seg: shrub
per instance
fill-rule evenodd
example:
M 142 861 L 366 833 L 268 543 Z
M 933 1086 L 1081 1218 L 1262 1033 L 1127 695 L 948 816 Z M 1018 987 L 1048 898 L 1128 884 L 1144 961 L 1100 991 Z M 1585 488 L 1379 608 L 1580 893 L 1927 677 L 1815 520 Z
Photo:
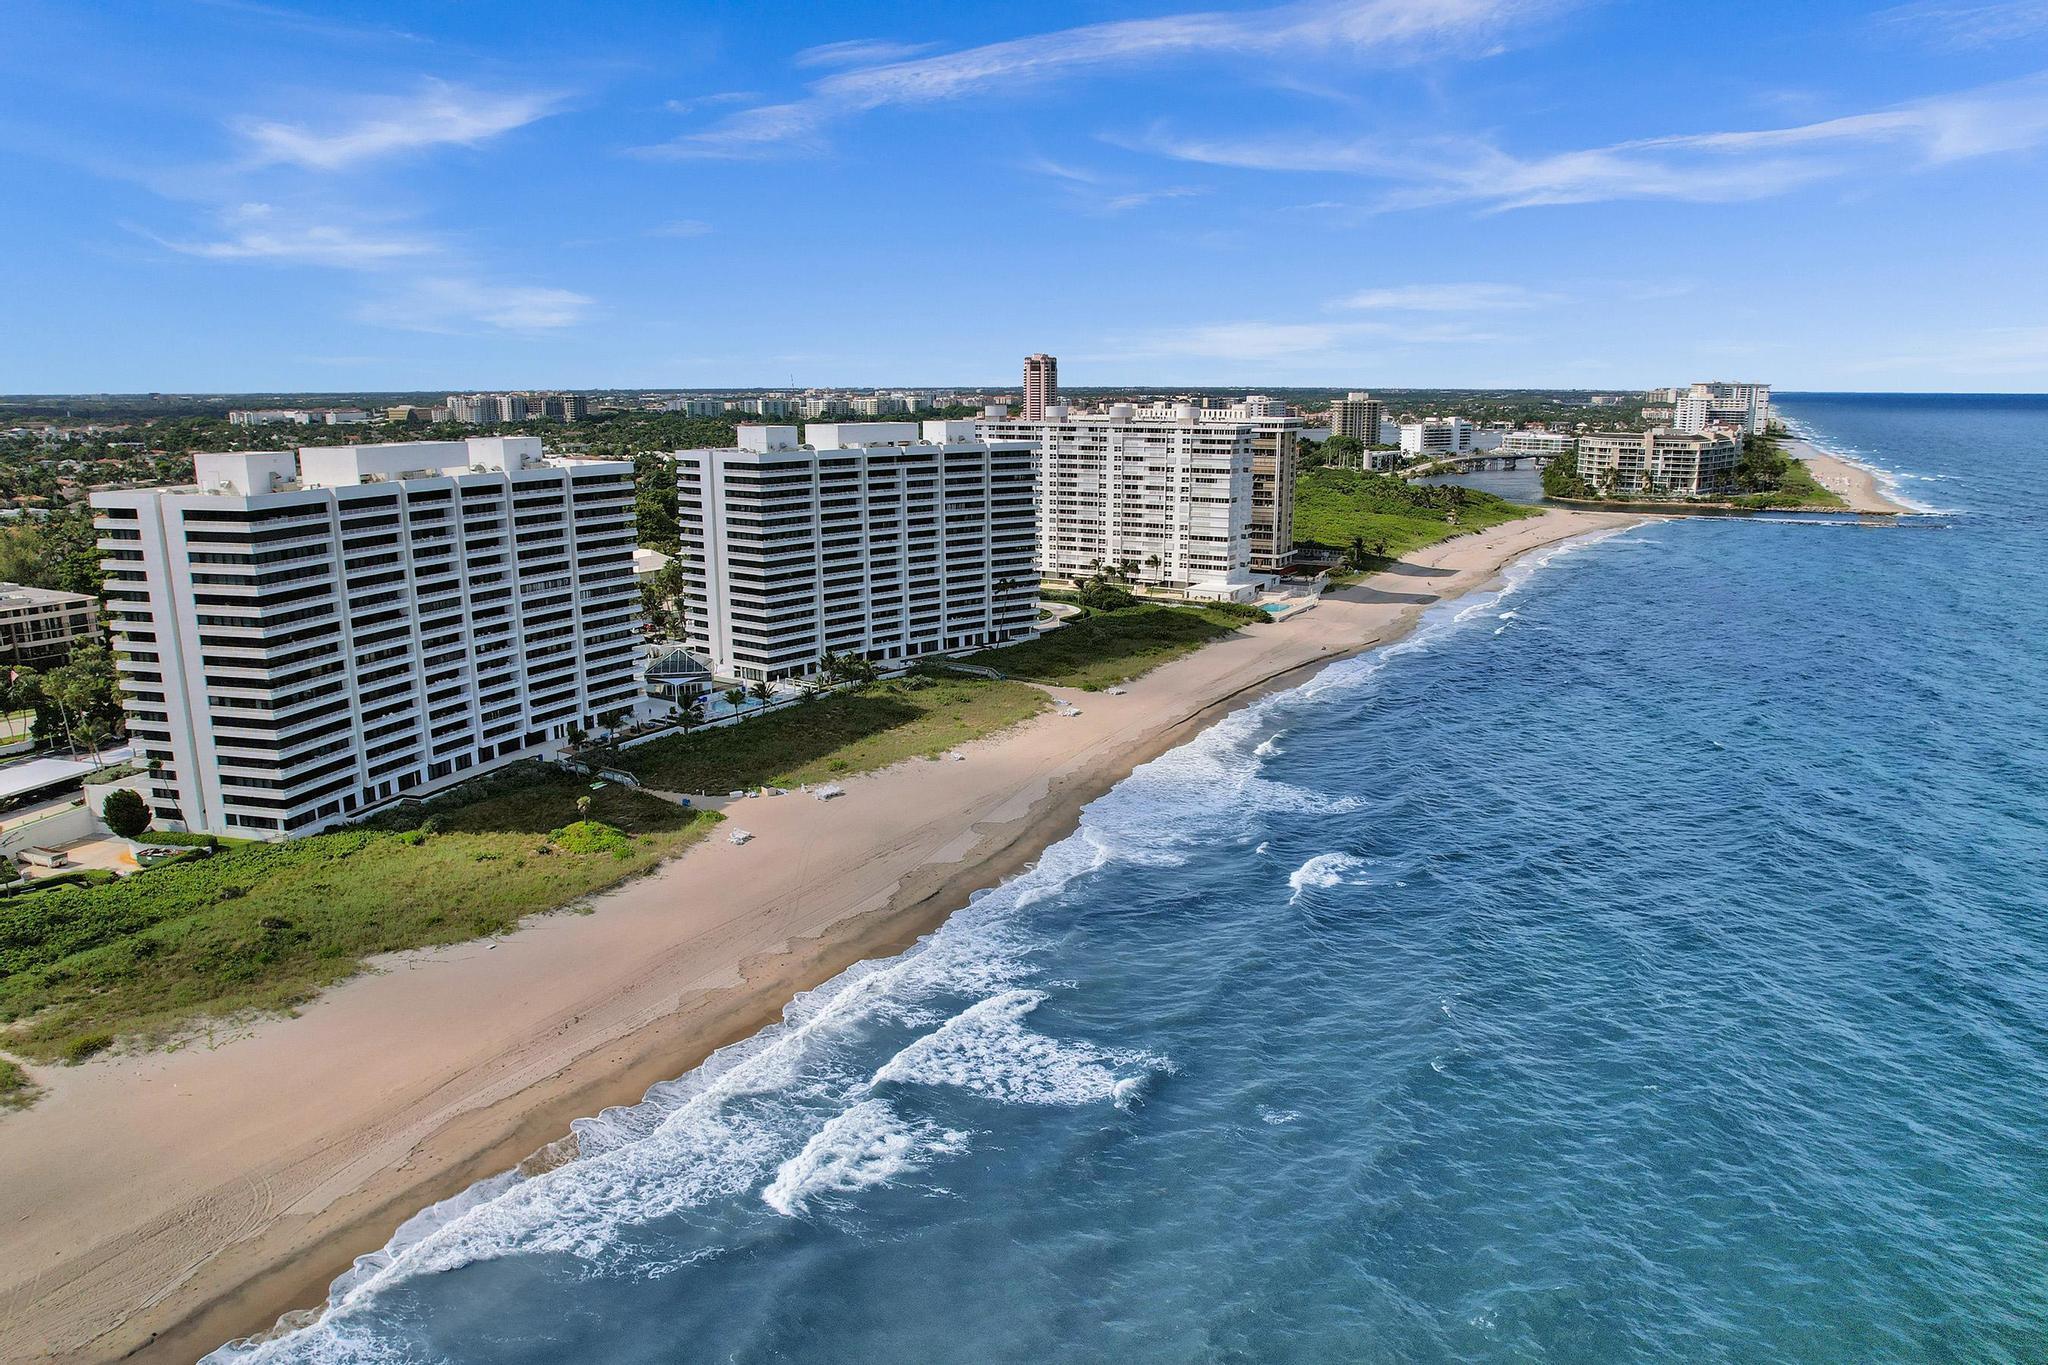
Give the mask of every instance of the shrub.
M 578 854 L 608 852 L 619 858 L 630 856 L 631 842 L 618 828 L 600 821 L 580 820 L 551 832 L 550 838 L 553 844 L 565 852 Z
M 211 834 L 174 831 L 161 831 L 149 830 L 135 837 L 138 842 L 149 845 L 176 847 L 198 847 L 217 849 L 220 845 L 219 837 Z
M 113 833 L 124 838 L 133 838 L 147 830 L 151 819 L 150 812 L 140 794 L 129 788 L 120 788 L 109 793 L 103 801 L 102 816 Z
M 11 1060 L 0 1059 L 0 1108 L 21 1108 L 32 1102 L 36 1096 L 37 1088 L 23 1069 Z
M 62 1050 L 64 1060 L 74 1064 L 80 1063 L 112 1046 L 114 1040 L 111 1033 L 101 1030 L 76 1035 L 67 1041 Z

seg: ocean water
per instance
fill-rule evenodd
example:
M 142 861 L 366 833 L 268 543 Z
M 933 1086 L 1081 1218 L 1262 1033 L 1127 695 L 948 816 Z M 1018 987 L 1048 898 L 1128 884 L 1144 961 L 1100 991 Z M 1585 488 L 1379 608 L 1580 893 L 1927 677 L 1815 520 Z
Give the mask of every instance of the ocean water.
M 501 1178 L 423 1216 L 343 1281 L 318 1325 L 214 1357 L 226 1361 L 2015 1361 L 2048 1359 L 2048 399 L 1811 398 L 1783 401 L 1802 430 L 1889 473 L 1928 514 L 1889 525 L 1790 516 L 1660 524 L 1546 551 L 1513 567 L 1503 591 L 1434 608 L 1418 635 L 1241 712 L 1105 795 L 1033 871 L 976 899 L 911 955 L 865 966 L 794 1003 L 784 1024 L 623 1109 L 581 1123 L 583 1158 L 534 1179 Z

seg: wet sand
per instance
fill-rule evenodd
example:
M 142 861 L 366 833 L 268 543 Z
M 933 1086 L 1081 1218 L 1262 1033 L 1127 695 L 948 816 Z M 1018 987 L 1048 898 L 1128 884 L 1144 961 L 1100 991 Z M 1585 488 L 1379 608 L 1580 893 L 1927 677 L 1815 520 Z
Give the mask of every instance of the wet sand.
M 330 1281 L 416 1211 L 561 1142 L 572 1119 L 627 1102 L 776 1019 L 791 997 L 861 960 L 904 950 L 979 890 L 1019 871 L 1075 826 L 1082 806 L 1143 763 L 1242 704 L 1347 655 L 1400 637 L 1430 604 L 1488 586 L 1508 561 L 1545 545 L 1640 518 L 1556 510 L 1431 548 L 1282 622 L 1255 627 L 1153 671 L 1117 697 L 1055 689 L 1081 706 L 1080 716 L 1046 715 L 966 749 L 966 762 L 913 762 L 844 782 L 847 795 L 827 803 L 799 795 L 734 802 L 727 818 L 757 837 L 742 847 L 715 835 L 654 872 L 594 899 L 589 914 L 546 915 L 502 939 L 394 955 L 288 1018 L 264 1019 L 176 1050 L 34 1071 L 47 1092 L 37 1107 L 0 1121 L 0 1359 L 193 1359 L 225 1341 L 266 1329 L 287 1311 L 317 1308 Z

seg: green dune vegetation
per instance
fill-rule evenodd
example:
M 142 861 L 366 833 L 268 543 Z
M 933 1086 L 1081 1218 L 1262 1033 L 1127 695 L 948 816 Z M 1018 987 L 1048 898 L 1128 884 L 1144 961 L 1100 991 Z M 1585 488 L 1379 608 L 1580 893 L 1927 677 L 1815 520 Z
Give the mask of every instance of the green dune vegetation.
M 873 771 L 908 758 L 936 756 L 969 741 L 991 735 L 1030 718 L 1049 705 L 1043 693 L 1022 684 L 947 673 L 934 669 L 916 669 L 900 678 L 864 683 L 723 727 L 700 730 L 605 754 L 606 762 L 632 773 L 647 786 L 669 792 L 713 794 L 768 785 L 790 787 Z
M 649 869 L 699 837 L 717 818 L 617 784 L 597 783 L 537 765 L 520 765 L 356 827 L 277 843 L 251 843 L 207 851 L 106 884 L 22 892 L 0 901 L 0 1048 L 37 1061 L 78 1061 L 119 1042 L 158 1045 L 248 1012 L 288 1011 L 328 985 L 359 972 L 372 954 L 460 941 L 510 931 L 525 915 L 558 909 Z
M 1297 545 L 1340 552 L 1353 570 L 1372 570 L 1406 554 L 1455 536 L 1489 528 L 1536 514 L 1536 509 L 1515 504 L 1489 493 L 1460 486 L 1417 484 L 1393 475 L 1329 468 L 1304 469 L 1297 478 L 1294 512 Z

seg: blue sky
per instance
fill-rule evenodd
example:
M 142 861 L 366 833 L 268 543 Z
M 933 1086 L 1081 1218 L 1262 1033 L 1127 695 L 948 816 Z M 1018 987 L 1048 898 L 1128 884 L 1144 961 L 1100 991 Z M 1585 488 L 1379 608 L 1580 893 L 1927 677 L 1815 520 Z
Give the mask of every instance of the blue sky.
M 1252 5 L 879 3 L 275 4 L 250 0 L 10 0 L 0 63 L 0 392 L 1011 383 L 1024 352 L 1054 351 L 1069 384 L 1639 387 L 1708 377 L 1759 378 L 1789 388 L 2048 391 L 2048 0 L 1682 4 L 1516 0 L 1310 0 Z

